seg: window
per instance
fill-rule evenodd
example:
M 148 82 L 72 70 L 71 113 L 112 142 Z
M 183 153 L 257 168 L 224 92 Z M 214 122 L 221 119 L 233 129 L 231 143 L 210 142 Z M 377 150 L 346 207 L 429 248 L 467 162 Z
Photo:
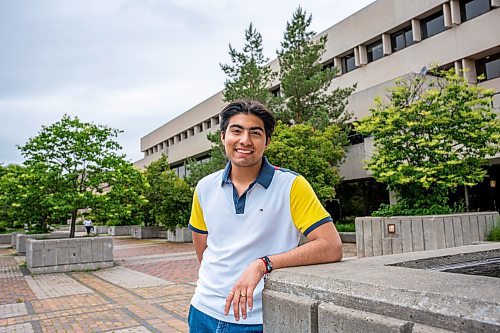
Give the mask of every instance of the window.
M 187 131 L 189 131 L 189 136 L 194 136 L 194 128 L 191 128 Z
M 498 54 L 491 55 L 476 61 L 476 71 L 477 75 L 484 75 L 484 80 L 490 80 L 495 78 L 500 77 L 500 53 L 496 53 Z
M 187 131 L 184 131 L 182 134 L 182 138 L 185 139 L 187 139 L 188 135 Z
M 469 20 L 487 12 L 490 10 L 490 0 L 461 0 L 460 5 L 461 19 L 463 22 Z
M 203 131 L 203 127 L 202 124 L 198 124 L 197 126 L 198 130 L 198 132 L 202 132 Z
M 346 73 L 356 69 L 354 52 L 341 58 L 342 68 L 342 73 Z
M 444 31 L 446 28 L 444 24 L 444 18 L 443 13 L 444 12 L 440 11 L 428 17 L 421 20 L 421 27 L 422 37 L 423 39 L 428 38 L 437 34 Z
M 215 125 L 219 125 L 220 121 L 220 119 L 218 115 L 217 117 L 215 117 L 213 118 L 215 122 Z
M 367 51 L 368 61 L 369 63 L 379 59 L 383 57 L 383 47 L 382 40 L 380 39 L 373 43 L 366 46 Z
M 277 96 L 275 97 L 279 97 L 281 96 L 280 87 L 279 85 L 275 87 L 270 90 L 272 95 Z
M 413 44 L 414 43 L 413 38 L 413 32 L 411 26 L 409 26 L 396 32 L 391 35 L 391 41 L 392 51 L 395 52 L 405 48 Z
M 335 68 L 335 64 L 334 61 L 330 61 L 330 62 L 323 65 L 323 70 L 333 70 L 334 72 Z
M 211 120 L 209 120 L 205 122 L 206 124 L 206 128 L 208 128 L 206 129 L 211 128 Z

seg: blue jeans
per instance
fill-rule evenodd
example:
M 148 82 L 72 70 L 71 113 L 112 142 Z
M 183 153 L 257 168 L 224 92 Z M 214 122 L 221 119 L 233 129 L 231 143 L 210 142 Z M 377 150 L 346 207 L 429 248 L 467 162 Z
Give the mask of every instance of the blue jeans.
M 242 332 L 249 333 L 263 333 L 263 325 L 253 325 L 237 324 L 225 322 L 216 319 L 198 310 L 191 305 L 189 311 L 188 322 L 191 333 L 238 333 Z

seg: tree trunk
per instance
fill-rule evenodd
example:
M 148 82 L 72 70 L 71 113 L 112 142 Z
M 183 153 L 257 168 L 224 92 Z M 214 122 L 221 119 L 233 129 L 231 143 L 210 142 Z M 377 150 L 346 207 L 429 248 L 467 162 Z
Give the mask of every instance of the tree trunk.
M 77 214 L 77 210 L 74 210 L 72 213 L 71 220 L 70 231 L 69 238 L 74 238 L 75 236 L 76 220 Z
M 466 185 L 464 185 L 464 194 L 465 200 L 466 212 L 467 212 L 471 211 L 469 209 L 469 195 L 468 190 Z

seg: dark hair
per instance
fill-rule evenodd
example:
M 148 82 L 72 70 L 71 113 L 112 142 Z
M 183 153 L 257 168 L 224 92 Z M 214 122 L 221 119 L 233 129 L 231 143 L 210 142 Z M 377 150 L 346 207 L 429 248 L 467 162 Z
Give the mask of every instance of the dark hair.
M 276 123 L 276 121 L 273 115 L 268 109 L 265 105 L 260 102 L 253 100 L 239 100 L 233 102 L 229 104 L 221 111 L 220 116 L 220 127 L 222 134 L 226 131 L 230 118 L 238 114 L 251 114 L 256 116 L 262 120 L 264 124 L 265 133 L 267 139 L 270 139 L 274 130 Z

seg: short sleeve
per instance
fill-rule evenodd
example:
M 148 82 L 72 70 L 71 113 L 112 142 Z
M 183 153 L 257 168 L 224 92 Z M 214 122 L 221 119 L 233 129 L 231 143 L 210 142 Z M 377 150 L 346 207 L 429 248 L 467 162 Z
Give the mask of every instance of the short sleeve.
M 297 176 L 292 186 L 290 196 L 290 206 L 293 222 L 297 229 L 301 231 L 306 236 L 316 228 L 325 223 L 332 221 L 332 218 L 320 202 L 311 186 L 303 176 Z
M 198 197 L 197 190 L 195 190 L 193 197 L 192 207 L 190 219 L 188 228 L 197 233 L 207 234 L 208 232 L 204 218 L 203 213 Z

